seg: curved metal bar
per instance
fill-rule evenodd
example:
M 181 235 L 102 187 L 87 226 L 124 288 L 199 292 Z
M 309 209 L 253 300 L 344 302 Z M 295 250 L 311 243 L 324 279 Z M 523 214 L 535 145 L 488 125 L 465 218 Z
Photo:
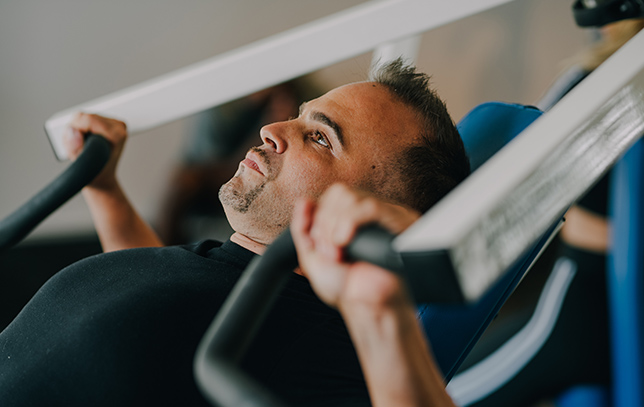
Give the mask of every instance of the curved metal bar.
M 202 339 L 195 356 L 194 369 L 197 382 L 202 392 L 210 401 L 222 406 L 278 406 L 284 404 L 274 399 L 269 392 L 244 374 L 238 367 L 238 363 L 290 275 L 297 266 L 297 258 L 291 235 L 288 231 L 278 237 L 267 249 L 263 256 L 255 258 L 249 265 L 236 285 Z
M 98 175 L 108 161 L 111 151 L 111 144 L 101 135 L 89 134 L 86 139 L 84 150 L 74 163 L 48 185 L 19 208 L 0 222 L 0 252 L 10 248 L 22 240 L 41 222 L 48 216 L 75 195 Z
M 272 243 L 261 257 L 255 258 L 244 272 L 204 336 L 195 354 L 194 369 L 197 382 L 204 395 L 212 402 L 220 406 L 254 406 L 275 407 L 286 405 L 245 374 L 238 365 L 251 340 L 287 281 L 288 277 L 298 265 L 296 252 L 290 232 L 287 230 Z M 369 227 L 360 231 L 347 250 L 349 257 L 364 260 L 398 272 L 401 268 L 399 257 L 391 248 L 393 235 L 377 227 Z

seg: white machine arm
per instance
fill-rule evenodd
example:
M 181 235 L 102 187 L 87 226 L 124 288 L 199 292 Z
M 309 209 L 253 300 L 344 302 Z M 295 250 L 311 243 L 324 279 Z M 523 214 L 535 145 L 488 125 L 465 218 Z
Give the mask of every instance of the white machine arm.
M 586 191 L 597 181 L 644 132 L 644 30 L 632 39 L 567 95 L 550 111 L 536 121 L 431 210 L 420 220 L 393 242 L 398 252 L 436 252 L 448 257 L 467 300 L 474 301 L 534 242 Z
M 62 135 L 73 114 L 80 111 L 100 114 L 124 120 L 132 133 L 149 129 L 246 95 L 372 50 L 380 45 L 408 37 L 513 0 L 374 0 L 248 45 L 165 75 L 54 114 L 44 125 L 58 159 L 67 159 L 62 143 Z

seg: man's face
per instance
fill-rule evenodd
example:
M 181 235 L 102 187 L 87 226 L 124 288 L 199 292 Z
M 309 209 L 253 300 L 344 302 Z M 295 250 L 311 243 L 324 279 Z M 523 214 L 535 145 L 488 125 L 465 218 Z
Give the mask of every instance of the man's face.
M 295 201 L 299 196 L 319 197 L 326 188 L 336 182 L 342 182 L 350 186 L 368 190 L 387 181 L 387 173 L 404 148 L 417 141 L 419 129 L 414 112 L 396 99 L 383 85 L 368 82 L 342 86 L 302 105 L 298 117 L 289 121 L 273 123 L 262 128 L 260 134 L 263 144 L 250 150 L 240 165 L 234 177 L 221 188 L 219 195 L 227 216 L 234 230 L 260 243 L 268 244 L 288 226 Z

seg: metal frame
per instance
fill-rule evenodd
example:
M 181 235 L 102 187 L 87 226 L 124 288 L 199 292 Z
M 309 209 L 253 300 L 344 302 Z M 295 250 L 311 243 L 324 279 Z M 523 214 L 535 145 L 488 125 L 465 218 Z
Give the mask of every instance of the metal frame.
M 466 299 L 471 300 L 478 298 L 521 253 L 533 242 L 621 156 L 644 132 L 644 47 L 644 30 L 631 40 L 557 104 L 438 204 L 420 220 L 393 242 L 399 252 L 433 251 L 443 252 L 456 271 Z

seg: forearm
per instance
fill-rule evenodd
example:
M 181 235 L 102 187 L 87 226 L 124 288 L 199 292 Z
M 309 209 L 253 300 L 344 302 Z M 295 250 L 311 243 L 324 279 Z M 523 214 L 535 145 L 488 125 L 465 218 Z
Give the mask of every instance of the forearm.
M 108 189 L 87 187 L 83 191 L 83 195 L 88 205 L 104 252 L 140 247 L 159 247 L 164 245 L 150 226 L 144 221 L 131 204 L 118 183 L 116 183 Z
M 401 406 L 406 407 L 433 406 L 438 407 L 455 406 L 445 389 L 443 380 L 430 353 L 426 340 L 418 324 L 413 307 L 406 302 L 377 307 L 370 305 L 354 305 L 350 307 L 343 307 L 342 312 L 358 354 L 374 406 L 379 407 Z
M 566 221 L 563 226 L 560 234 L 563 241 L 570 245 L 589 251 L 593 251 L 605 254 L 609 247 L 609 237 L 610 233 L 608 219 L 578 206 L 572 206 L 565 215 Z

